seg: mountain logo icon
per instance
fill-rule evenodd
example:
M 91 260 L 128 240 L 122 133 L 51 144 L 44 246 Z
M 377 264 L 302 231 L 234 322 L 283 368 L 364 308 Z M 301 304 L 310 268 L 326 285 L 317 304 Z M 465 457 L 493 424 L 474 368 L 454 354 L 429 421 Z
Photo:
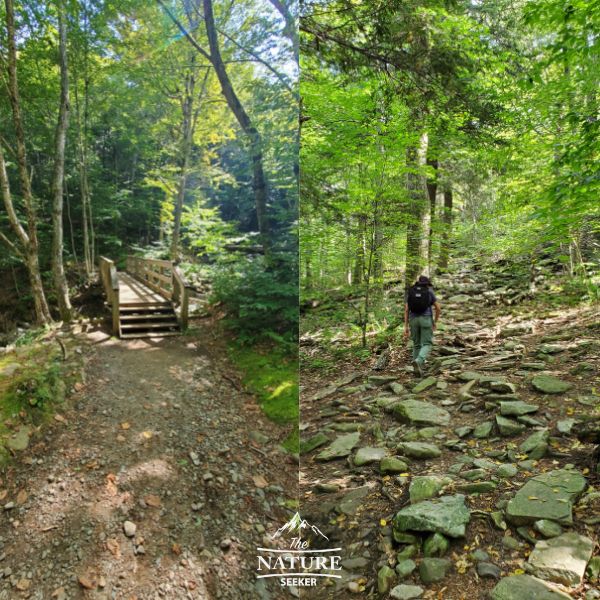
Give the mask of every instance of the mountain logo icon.
M 293 534 L 295 533 L 301 535 L 303 531 L 311 531 L 316 534 L 329 541 L 329 538 L 316 526 L 311 524 L 302 518 L 297 511 L 292 518 L 275 532 L 271 537 L 271 539 L 276 539 L 280 537 L 284 534 Z

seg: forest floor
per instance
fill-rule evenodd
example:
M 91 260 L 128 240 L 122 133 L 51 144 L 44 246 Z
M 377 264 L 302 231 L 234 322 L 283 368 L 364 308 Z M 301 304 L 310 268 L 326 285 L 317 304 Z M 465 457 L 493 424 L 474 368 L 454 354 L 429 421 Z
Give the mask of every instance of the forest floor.
M 492 597 L 499 600 L 528 600 L 532 598 L 598 598 L 600 493 L 596 492 L 600 479 L 591 456 L 595 446 L 577 441 L 578 419 L 600 416 L 600 311 L 590 307 L 553 307 L 529 300 L 512 306 L 488 302 L 482 292 L 493 289 L 495 282 L 465 272 L 435 282 L 442 307 L 442 318 L 426 375 L 419 379 L 412 373 L 410 351 L 397 330 L 383 370 L 371 370 L 380 360 L 372 350 L 369 359 L 356 347 L 360 335 L 339 322 L 340 308 L 327 321 L 327 311 L 306 317 L 301 358 L 303 365 L 300 502 L 303 517 L 320 528 L 335 546 L 342 546 L 342 577 L 312 591 L 311 598 L 422 598 L 456 600 Z M 558 562 L 544 553 L 545 538 L 558 548 Z M 539 383 L 557 386 L 553 393 L 540 392 Z M 451 500 L 445 508 L 439 497 Z M 559 535 L 576 531 L 577 537 Z M 582 574 L 593 553 L 586 575 Z
M 240 375 L 231 363 L 223 333 L 214 318 L 195 321 L 193 331 L 180 337 L 117 340 L 96 329 L 75 334 L 75 348 L 82 356 L 83 382 L 76 385 L 62 411 L 32 437 L 26 449 L 14 453 L 0 484 L 3 510 L 0 515 L 0 600 L 26 598 L 43 600 L 90 599 L 229 599 L 278 597 L 255 578 L 255 549 L 297 509 L 297 460 L 279 447 L 290 431 L 265 417 L 255 399 L 240 385 Z

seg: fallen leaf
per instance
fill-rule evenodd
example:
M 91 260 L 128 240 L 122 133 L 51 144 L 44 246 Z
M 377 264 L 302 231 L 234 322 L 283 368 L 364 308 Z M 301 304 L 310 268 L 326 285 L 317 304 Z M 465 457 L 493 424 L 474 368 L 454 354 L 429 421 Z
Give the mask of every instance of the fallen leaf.
M 145 501 L 149 506 L 157 508 L 161 506 L 161 502 L 160 498 L 156 495 L 152 495 L 145 496 Z
M 0 500 L 1 500 L 5 499 L 8 493 L 8 490 L 5 489 L 0 491 Z
M 87 589 L 95 589 L 96 587 L 96 581 L 88 576 L 84 575 L 78 578 L 78 582 L 79 582 L 81 586 Z
M 80 382 L 76 382 L 74 385 L 74 388 L 76 392 L 82 391 L 81 390 L 84 388 L 84 384 Z
M 380 519 L 380 525 L 381 527 L 385 527 L 387 524 L 387 523 L 386 519 L 382 519 L 384 518 Z
M 171 548 L 173 553 L 177 555 L 180 555 L 182 551 L 181 547 L 179 544 L 175 543 L 173 543 Z
M 30 588 L 31 582 L 30 580 L 23 578 L 16 583 L 16 588 L 21 591 L 26 591 Z
M 25 503 L 27 501 L 28 495 L 27 491 L 25 490 L 20 490 L 18 494 L 17 495 L 16 500 L 17 504 L 21 505 Z
M 146 438 L 144 439 L 148 439 L 152 438 L 153 435 L 151 431 L 145 431 L 143 432 L 142 433 L 142 437 Z
M 52 593 L 51 597 L 54 598 L 66 598 L 66 592 L 64 587 L 60 587 L 56 589 Z
M 116 439 L 117 439 L 118 442 L 125 442 L 126 440 L 126 438 L 122 435 L 118 434 Z
M 114 538 L 110 538 L 106 540 L 106 546 L 109 551 L 117 558 L 120 558 L 121 555 L 119 542 L 115 539 Z
M 252 477 L 254 484 L 256 487 L 261 489 L 267 487 L 268 483 L 266 479 L 261 475 L 256 475 Z
M 130 424 L 127 422 L 123 422 L 122 424 L 121 422 L 121 427 L 123 430 L 127 430 L 130 429 Z
M 65 417 L 59 414 L 55 414 L 54 416 L 54 420 L 58 422 L 65 423 L 66 421 Z M 58 588 L 61 589 L 65 589 L 63 588 Z

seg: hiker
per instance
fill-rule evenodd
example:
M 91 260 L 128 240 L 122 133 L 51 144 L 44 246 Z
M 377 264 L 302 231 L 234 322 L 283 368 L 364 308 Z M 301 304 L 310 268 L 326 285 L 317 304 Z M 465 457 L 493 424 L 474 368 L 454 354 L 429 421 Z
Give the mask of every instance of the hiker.
M 433 291 L 431 282 L 428 277 L 421 275 L 416 283 L 408 289 L 406 296 L 405 311 L 405 325 L 404 336 L 408 339 L 409 333 L 413 343 L 413 359 L 412 363 L 415 374 L 422 376 L 424 363 L 432 347 L 433 335 L 441 312 L 440 305 Z

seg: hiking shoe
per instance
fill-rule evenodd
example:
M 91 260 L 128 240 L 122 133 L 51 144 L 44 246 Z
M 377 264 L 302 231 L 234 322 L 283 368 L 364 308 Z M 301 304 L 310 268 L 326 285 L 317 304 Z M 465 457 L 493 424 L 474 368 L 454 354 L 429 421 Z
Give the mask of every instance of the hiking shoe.
M 422 377 L 423 374 L 423 370 L 421 365 L 417 360 L 413 360 L 412 363 L 414 373 L 420 377 Z

